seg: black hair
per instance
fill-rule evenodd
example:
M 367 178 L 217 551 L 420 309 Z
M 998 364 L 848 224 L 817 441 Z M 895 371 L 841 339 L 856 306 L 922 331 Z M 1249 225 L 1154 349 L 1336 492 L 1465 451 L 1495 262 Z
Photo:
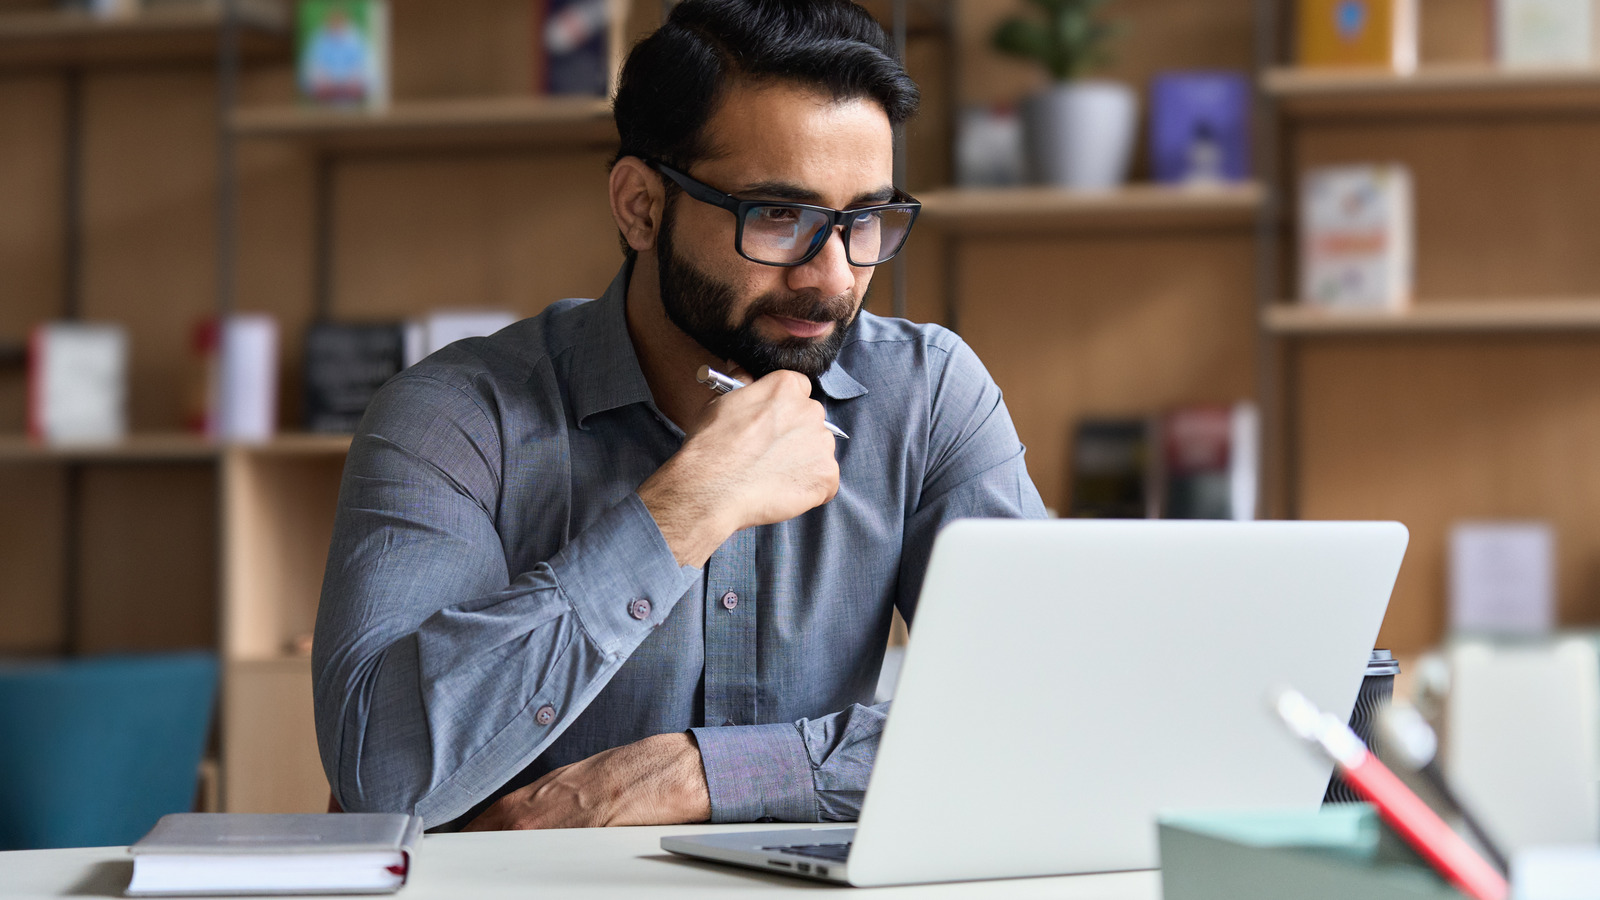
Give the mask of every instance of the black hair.
M 895 56 L 893 45 L 872 15 L 850 0 L 685 0 L 674 7 L 663 26 L 635 46 L 625 62 L 613 106 L 621 147 L 613 161 L 628 156 L 660 161 L 684 171 L 708 154 L 704 128 L 731 84 L 788 81 L 820 90 L 836 100 L 870 99 L 882 107 L 892 125 L 902 124 L 917 110 L 919 91 Z

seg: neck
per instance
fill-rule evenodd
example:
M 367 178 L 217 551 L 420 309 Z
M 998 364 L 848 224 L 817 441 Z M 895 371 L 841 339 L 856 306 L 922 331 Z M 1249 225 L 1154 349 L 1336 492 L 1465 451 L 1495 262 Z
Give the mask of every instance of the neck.
M 682 430 L 691 431 L 696 427 L 713 394 L 694 377 L 700 366 L 722 367 L 726 361 L 715 358 L 671 321 L 661 301 L 657 259 L 653 250 L 639 253 L 630 275 L 625 306 L 628 334 L 657 408 Z

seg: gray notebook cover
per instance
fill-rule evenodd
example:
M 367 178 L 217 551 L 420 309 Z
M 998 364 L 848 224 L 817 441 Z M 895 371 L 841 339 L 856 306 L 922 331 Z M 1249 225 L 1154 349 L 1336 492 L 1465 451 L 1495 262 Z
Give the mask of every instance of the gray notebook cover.
M 422 832 L 422 820 L 415 815 L 370 813 L 278 814 L 177 813 L 163 816 L 149 834 L 130 847 L 130 854 L 218 855 L 332 853 L 398 851 L 410 854 Z

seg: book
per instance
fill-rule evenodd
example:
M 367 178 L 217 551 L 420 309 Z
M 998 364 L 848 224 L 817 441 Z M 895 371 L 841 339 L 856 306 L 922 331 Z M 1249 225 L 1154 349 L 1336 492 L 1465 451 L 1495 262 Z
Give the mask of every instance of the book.
M 539 57 L 543 61 L 536 90 L 546 94 L 610 96 L 624 53 L 622 26 L 626 8 L 620 0 L 540 0 L 535 26 Z
M 1335 310 L 1402 311 L 1410 304 L 1414 281 L 1414 203 L 1410 171 L 1398 163 L 1314 168 L 1304 173 L 1301 194 L 1300 227 L 1301 299 L 1304 303 Z
M 1341 900 L 1464 900 L 1464 895 L 1453 888 L 1381 821 L 1373 806 L 1364 803 L 1324 806 L 1320 810 L 1282 809 L 1163 811 L 1158 822 L 1162 896 L 1167 900 Z
M 1016 108 L 1005 105 L 972 105 L 962 110 L 956 143 L 956 182 L 963 187 L 988 187 L 1020 185 L 1026 180 L 1027 167 L 1021 118 Z
M 401 814 L 346 813 L 296 814 L 177 813 L 163 816 L 146 836 L 128 848 L 134 862 L 133 876 L 126 892 L 128 896 L 167 896 L 228 894 L 393 893 L 405 885 L 423 826 L 420 817 Z
M 1596 62 L 1600 15 L 1595 8 L 1595 0 L 1494 0 L 1494 43 L 1497 62 L 1508 67 L 1589 66 Z
M 1153 177 L 1157 182 L 1202 185 L 1244 180 L 1250 176 L 1251 99 L 1252 87 L 1245 73 L 1229 71 L 1174 71 L 1157 74 L 1152 84 L 1149 147 Z
M 1153 463 L 1152 422 L 1146 418 L 1092 418 L 1080 421 L 1076 426 L 1071 453 L 1070 491 L 1067 516 L 1074 518 L 1153 518 L 1159 510 Z
M 436 311 L 423 319 L 410 321 L 405 325 L 403 364 L 408 367 L 455 341 L 471 337 L 487 336 L 517 321 L 517 315 L 506 311 Z
M 1417 66 L 1418 28 L 1418 0 L 1296 0 L 1296 39 L 1298 64 L 1307 67 L 1379 67 L 1405 73 L 1413 72 Z
M 209 318 L 197 323 L 192 333 L 191 344 L 199 375 L 187 418 L 189 428 L 214 440 L 253 442 L 269 441 L 276 432 L 279 364 L 279 332 L 276 320 L 267 314 L 239 314 L 223 318 Z
M 314 105 L 373 109 L 386 107 L 389 97 L 389 13 L 387 0 L 301 0 L 296 15 L 296 61 L 297 81 L 302 99 Z
M 1253 403 L 1243 402 L 1233 405 L 1198 405 L 1181 407 L 1167 412 L 1158 424 L 1162 451 L 1163 517 L 1177 519 L 1213 519 L 1246 521 L 1254 519 L 1259 478 L 1258 415 Z
M 1556 624 L 1556 550 L 1554 529 L 1548 522 L 1458 522 L 1451 528 L 1449 550 L 1449 602 L 1451 631 L 1484 634 L 1508 633 L 1537 635 L 1551 632 Z
M 127 329 L 112 323 L 61 322 L 42 323 L 31 331 L 28 353 L 28 432 L 33 439 L 49 444 L 110 443 L 126 437 L 129 349 Z
M 401 370 L 404 360 L 404 328 L 400 323 L 358 324 L 320 322 L 312 325 L 307 333 L 304 366 L 304 423 L 307 431 L 323 433 L 353 433 L 373 396 L 386 381 Z

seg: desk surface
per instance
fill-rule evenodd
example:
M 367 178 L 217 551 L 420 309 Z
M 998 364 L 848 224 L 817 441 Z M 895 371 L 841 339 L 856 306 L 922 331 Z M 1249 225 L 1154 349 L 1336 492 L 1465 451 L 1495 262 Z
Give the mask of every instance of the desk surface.
M 805 892 L 831 892 L 836 899 L 850 896 L 831 885 L 678 858 L 659 849 L 659 838 L 668 834 L 704 832 L 713 826 L 689 826 L 442 835 L 425 837 L 409 885 L 397 896 L 403 900 L 457 900 L 464 897 L 527 900 L 531 896 L 579 898 L 649 897 L 653 900 L 784 895 Z M 121 897 L 133 867 L 123 847 L 0 852 L 0 893 L 7 898 L 62 897 Z M 1159 872 L 1113 874 L 1003 881 L 1003 896 L 1010 898 L 1058 898 L 1062 900 L 1160 900 Z M 902 898 L 990 898 L 998 895 L 996 882 L 967 883 L 872 889 L 862 896 Z M 773 828 L 769 826 L 719 826 L 726 829 Z

